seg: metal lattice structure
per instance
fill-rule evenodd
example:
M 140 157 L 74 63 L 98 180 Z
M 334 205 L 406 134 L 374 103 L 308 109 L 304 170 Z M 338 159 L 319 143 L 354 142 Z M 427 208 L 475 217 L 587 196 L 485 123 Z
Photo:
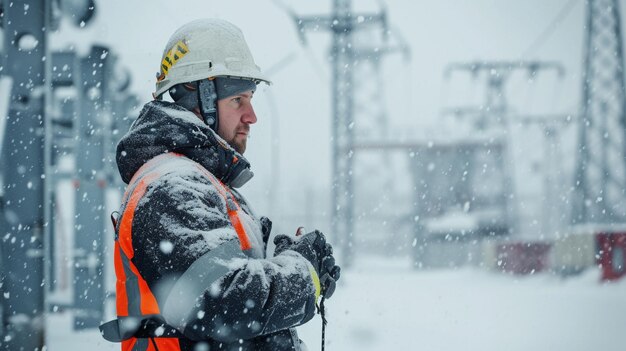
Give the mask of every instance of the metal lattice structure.
M 624 65 L 619 4 L 617 0 L 588 0 L 587 5 L 587 15 L 584 70 L 583 78 L 582 114 L 579 124 L 579 147 L 577 151 L 578 160 L 572 205 L 572 224 L 592 223 L 605 224 L 626 221 L 626 130 Z
M 136 98 L 127 91 L 130 80 L 116 65 L 116 58 L 107 47 L 94 46 L 86 57 L 78 57 L 74 51 L 52 52 L 48 51 L 48 33 L 58 29 L 59 9 L 83 26 L 92 17 L 95 6 L 92 0 L 62 4 L 52 0 L 1 0 L 0 5 L 1 30 L 4 37 L 0 62 L 1 94 L 9 97 L 5 126 L 3 130 L 0 178 L 2 185 L 0 212 L 0 236 L 2 280 L 0 286 L 3 296 L 1 303 L 0 347 L 4 350 L 40 350 L 45 347 L 45 312 L 56 311 L 52 305 L 73 308 L 75 329 L 96 328 L 103 319 L 106 286 L 104 277 L 105 239 L 113 237 L 105 203 L 106 191 L 120 189 L 120 182 L 114 171 L 114 146 L 120 135 L 115 130 L 125 131 L 130 124 L 129 114 L 136 104 Z M 55 248 L 65 233 L 57 233 L 55 223 L 61 217 L 57 212 L 56 199 L 67 199 L 72 196 L 57 193 L 57 184 L 72 181 L 75 186 L 74 239 L 72 247 L 72 265 L 61 270 L 74 269 L 72 289 L 64 292 L 72 301 L 53 300 L 57 288 L 54 262 Z M 72 157 L 74 169 L 61 169 L 58 162 L 61 157 Z M 7 77 L 11 83 L 9 88 L 4 90 Z
M 506 85 L 512 74 L 519 71 L 526 72 L 533 76 L 538 74 L 542 71 L 555 71 L 559 76 L 563 76 L 564 68 L 557 62 L 531 61 L 483 61 L 467 63 L 457 63 L 449 65 L 445 73 L 448 78 L 454 71 L 468 72 L 475 78 L 479 78 L 486 86 L 484 101 L 484 105 L 480 107 L 471 106 L 454 108 L 449 111 L 458 117 L 469 119 L 476 132 L 488 132 L 495 133 L 496 137 L 503 144 L 503 150 L 499 164 L 504 179 L 500 206 L 505 209 L 507 220 L 511 233 L 518 233 L 520 228 L 519 222 L 520 212 L 516 195 L 517 191 L 515 180 L 515 173 L 513 155 L 510 145 L 511 141 L 513 117 L 510 113 L 507 98 Z M 515 116 L 517 120 L 521 120 L 520 116 Z
M 41 29 L 49 26 L 49 1 L 3 0 L 2 5 L 2 25 L 4 37 L 4 48 L 1 74 L 9 76 L 13 81 L 2 149 L 3 167 L 2 171 L 5 190 L 1 220 L 2 237 L 3 275 L 2 280 L 3 302 L 3 324 L 4 336 L 1 348 L 11 350 L 32 350 L 43 347 L 44 341 L 44 257 L 43 249 L 45 224 L 44 214 L 45 160 L 45 107 L 47 95 L 46 74 L 49 63 L 41 58 L 47 57 L 47 34 Z
M 369 113 L 360 113 L 355 117 L 355 104 L 360 93 L 380 89 L 382 82 L 379 74 L 381 58 L 388 53 L 400 50 L 407 52 L 406 48 L 393 47 L 385 42 L 388 31 L 385 11 L 370 14 L 352 13 L 350 0 L 333 0 L 332 15 L 299 17 L 293 16 L 304 43 L 304 31 L 326 29 L 332 33 L 332 41 L 330 53 L 332 64 L 332 86 L 331 90 L 332 104 L 332 233 L 339 241 L 346 267 L 350 265 L 354 255 L 355 183 L 354 177 L 355 167 L 354 147 L 358 132 L 364 138 L 380 139 L 382 133 L 386 133 L 386 118 L 382 101 L 382 94 L 377 94 L 375 99 L 367 101 Z M 368 40 L 356 40 L 355 34 L 362 34 L 367 29 L 381 33 L 384 42 L 375 44 L 370 41 L 364 45 Z M 377 73 L 368 75 L 369 79 L 356 81 L 358 65 Z M 372 124 L 377 125 L 379 129 L 367 127 Z

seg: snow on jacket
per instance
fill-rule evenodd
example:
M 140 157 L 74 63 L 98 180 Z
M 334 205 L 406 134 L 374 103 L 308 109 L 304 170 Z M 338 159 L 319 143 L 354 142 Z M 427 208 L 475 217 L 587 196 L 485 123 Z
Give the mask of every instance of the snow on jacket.
M 132 221 L 132 246 L 131 261 L 154 295 L 160 314 L 156 317 L 185 335 L 178 339 L 181 350 L 193 350 L 198 341 L 207 343 L 211 350 L 300 350 L 294 327 L 309 321 L 315 314 L 316 287 L 313 281 L 311 264 L 298 253 L 288 250 L 275 257 L 265 257 L 265 246 L 260 223 L 242 196 L 232 189 L 226 189 L 235 197 L 241 208 L 238 213 L 252 248 L 244 251 L 241 247 L 239 237 L 228 215 L 227 202 L 222 189 L 210 180 L 206 170 L 218 179 L 225 177 L 236 162 L 242 158 L 194 114 L 174 104 L 161 101 L 152 101 L 145 105 L 139 117 L 117 146 L 117 164 L 123 180 L 128 183 L 140 168 L 149 161 L 158 164 L 159 175 L 147 185 L 145 192 L 137 202 Z M 132 282 L 120 280 L 118 273 L 118 290 Z M 168 153 L 176 153 L 177 157 L 163 157 Z M 120 303 L 118 299 L 118 315 L 120 315 Z M 116 232 L 119 236 L 119 223 Z

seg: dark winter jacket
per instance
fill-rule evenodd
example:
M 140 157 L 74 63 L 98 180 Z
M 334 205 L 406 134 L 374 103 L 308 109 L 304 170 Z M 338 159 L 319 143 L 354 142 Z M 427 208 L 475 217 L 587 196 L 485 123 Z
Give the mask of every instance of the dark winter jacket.
M 117 150 L 117 164 L 123 180 L 128 183 L 136 173 L 153 173 L 134 180 L 130 184 L 116 229 L 117 240 L 116 255 L 122 256 L 116 264 L 118 299 L 118 320 L 133 317 L 135 324 L 143 326 L 151 324 L 158 326 L 151 336 L 177 336 L 180 350 L 193 350 L 198 343 L 206 343 L 210 350 L 300 350 L 294 327 L 309 321 L 315 314 L 316 287 L 313 267 L 298 253 L 288 250 L 275 257 L 266 257 L 261 225 L 243 198 L 231 188 L 220 185 L 218 180 L 227 180 L 234 167 L 244 159 L 192 113 L 176 105 L 160 101 L 152 101 L 146 105 L 130 130 L 119 143 Z M 243 251 L 242 244 L 228 211 L 229 195 L 241 206 L 237 213 L 252 248 Z M 165 345 L 163 338 L 140 338 L 131 342 L 139 349 Z M 156 304 L 144 301 L 150 294 L 154 296 Z M 127 209 L 129 203 L 135 206 L 132 215 Z M 142 186 L 146 188 L 140 193 L 132 190 Z M 133 234 L 120 234 L 124 229 Z M 139 330 L 134 336 L 143 335 Z

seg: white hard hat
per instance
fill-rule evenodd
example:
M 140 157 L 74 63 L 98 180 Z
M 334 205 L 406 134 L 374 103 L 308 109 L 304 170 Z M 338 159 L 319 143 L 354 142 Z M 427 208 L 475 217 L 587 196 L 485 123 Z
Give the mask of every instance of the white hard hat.
M 223 76 L 236 77 L 271 83 L 262 73 L 260 69 L 255 63 L 251 53 L 240 29 L 231 23 L 221 19 L 200 19 L 184 25 L 173 34 L 166 45 L 162 58 L 160 71 L 157 75 L 155 98 L 160 96 L 173 86 L 182 83 L 200 80 L 212 77 Z

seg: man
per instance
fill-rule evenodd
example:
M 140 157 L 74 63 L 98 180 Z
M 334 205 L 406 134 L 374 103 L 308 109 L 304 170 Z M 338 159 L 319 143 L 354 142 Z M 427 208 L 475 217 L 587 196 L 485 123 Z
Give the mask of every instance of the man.
M 251 125 L 258 121 L 251 103 L 258 82 L 269 83 L 256 65 L 240 30 L 226 21 L 210 19 L 191 22 L 174 33 L 165 48 L 156 85 L 155 100 L 145 105 L 139 116 L 117 147 L 117 163 L 121 176 L 128 185 L 118 219 L 114 219 L 116 230 L 115 254 L 117 319 L 101 326 L 105 339 L 122 342 L 122 350 L 305 350 L 293 327 L 306 323 L 315 315 L 317 298 L 331 296 L 340 272 L 322 233 L 315 231 L 296 239 L 282 235 L 275 238 L 276 248 L 272 258 L 265 255 L 272 223 L 266 218 L 257 218 L 241 195 L 236 190 L 252 177 L 249 164 L 244 156 Z M 174 103 L 161 100 L 167 92 Z

